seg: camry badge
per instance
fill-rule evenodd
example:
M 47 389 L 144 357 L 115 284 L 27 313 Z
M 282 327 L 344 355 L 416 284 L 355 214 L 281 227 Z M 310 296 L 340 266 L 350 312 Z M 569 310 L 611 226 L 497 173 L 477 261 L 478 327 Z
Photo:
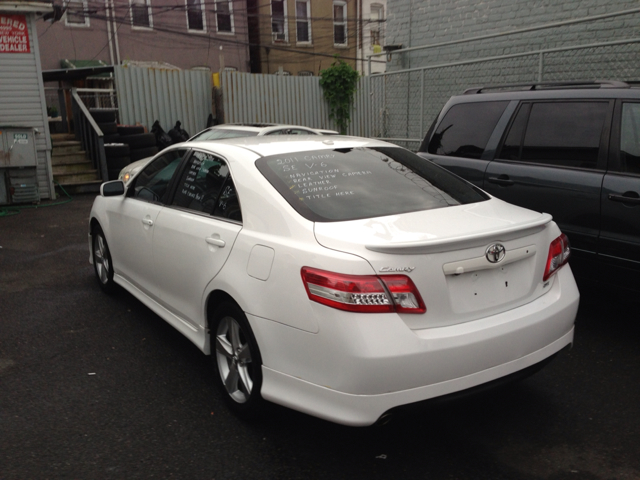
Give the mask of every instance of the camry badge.
M 378 271 L 383 272 L 405 272 L 409 273 L 413 271 L 416 267 L 383 267 Z
M 501 244 L 497 243 L 489 246 L 486 250 L 485 256 L 490 263 L 497 263 L 501 262 L 504 258 L 506 254 L 506 248 Z

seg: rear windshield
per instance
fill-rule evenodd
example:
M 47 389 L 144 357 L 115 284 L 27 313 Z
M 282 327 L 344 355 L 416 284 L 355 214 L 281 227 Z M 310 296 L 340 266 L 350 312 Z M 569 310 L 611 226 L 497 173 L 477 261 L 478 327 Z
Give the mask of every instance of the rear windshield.
M 351 220 L 392 215 L 484 201 L 490 198 L 477 188 L 429 161 L 401 148 L 386 147 L 310 151 L 264 157 L 256 161 L 256 166 L 285 199 L 303 216 L 312 221 L 327 222 Z
M 257 136 L 258 132 L 254 131 L 241 130 L 221 129 L 212 129 L 210 130 L 206 130 L 196 135 L 189 140 L 192 141 L 196 141 L 213 140 L 229 138 Z

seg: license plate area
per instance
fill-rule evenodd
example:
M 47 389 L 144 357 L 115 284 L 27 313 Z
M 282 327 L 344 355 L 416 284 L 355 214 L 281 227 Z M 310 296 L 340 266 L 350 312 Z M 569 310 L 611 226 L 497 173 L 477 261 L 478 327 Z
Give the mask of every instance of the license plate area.
M 460 274 L 451 274 L 446 276 L 448 292 L 452 311 L 459 314 L 490 309 L 494 310 L 498 307 L 511 304 L 522 298 L 526 298 L 533 288 L 533 274 L 534 266 L 533 257 L 494 268 L 474 271 Z

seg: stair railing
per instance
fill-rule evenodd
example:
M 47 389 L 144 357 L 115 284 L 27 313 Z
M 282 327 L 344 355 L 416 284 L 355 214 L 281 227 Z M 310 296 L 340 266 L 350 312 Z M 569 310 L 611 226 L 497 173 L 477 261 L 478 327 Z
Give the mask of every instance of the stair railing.
M 83 148 L 88 154 L 93 163 L 94 168 L 99 172 L 100 178 L 104 181 L 108 181 L 108 174 L 104 144 L 104 134 L 95 121 L 79 95 L 76 88 L 72 88 L 71 92 L 72 98 L 72 109 L 74 125 L 74 129 L 76 137 L 81 143 Z

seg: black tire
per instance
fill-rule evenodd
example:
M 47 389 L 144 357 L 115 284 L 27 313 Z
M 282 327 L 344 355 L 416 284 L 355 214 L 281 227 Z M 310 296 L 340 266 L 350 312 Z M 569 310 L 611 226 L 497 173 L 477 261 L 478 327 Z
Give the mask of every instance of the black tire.
M 116 134 L 117 132 L 117 124 L 114 122 L 110 122 L 108 123 L 98 123 L 98 126 L 104 135 L 109 135 Z
M 220 304 L 214 313 L 210 330 L 211 334 L 211 354 L 216 378 L 215 382 L 230 409 L 238 416 L 245 419 L 257 419 L 263 411 L 265 402 L 260 393 L 262 382 L 261 357 L 257 343 L 244 313 L 234 302 L 225 302 Z M 230 332 L 237 332 L 236 336 Z
M 123 156 L 121 157 L 115 157 L 107 159 L 107 169 L 113 169 L 119 171 L 131 163 L 131 158 L 128 156 Z
M 107 123 L 116 122 L 116 111 L 108 109 L 109 110 L 101 109 L 90 109 L 89 111 L 96 123 Z
M 143 133 L 141 134 L 129 135 L 121 137 L 123 142 L 129 144 L 132 149 L 137 149 L 151 147 L 156 145 L 156 136 L 152 133 Z
M 146 133 L 144 127 L 139 125 L 119 125 L 117 128 L 119 134 L 123 136 L 129 136 L 138 134 L 142 134 Z
M 112 134 L 104 135 L 103 137 L 103 141 L 105 145 L 107 144 L 118 143 L 122 143 L 121 137 L 120 134 L 116 133 L 117 134 Z
M 115 289 L 115 284 L 113 280 L 114 271 L 111 257 L 107 242 L 102 230 L 98 225 L 93 229 L 92 238 L 92 250 L 94 270 L 99 284 L 102 290 L 107 293 L 112 293 Z
M 154 146 L 155 147 L 150 147 L 138 149 L 132 149 L 130 152 L 131 161 L 135 161 L 150 157 L 158 153 L 158 148 Z
M 105 155 L 107 159 L 125 156 L 130 156 L 130 149 L 129 145 L 125 144 L 113 144 L 111 145 L 105 145 Z

